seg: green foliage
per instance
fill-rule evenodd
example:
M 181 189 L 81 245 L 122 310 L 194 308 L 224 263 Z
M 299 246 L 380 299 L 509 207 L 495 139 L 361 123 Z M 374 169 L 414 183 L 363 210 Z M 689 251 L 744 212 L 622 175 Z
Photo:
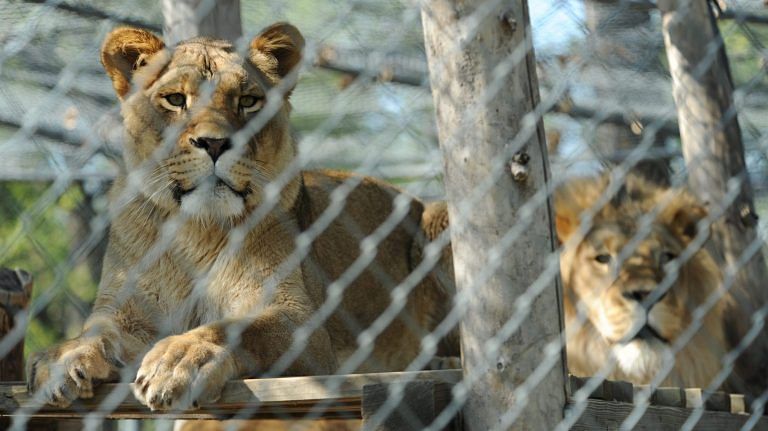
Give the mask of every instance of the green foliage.
M 39 309 L 39 313 L 30 319 L 26 342 L 26 352 L 35 351 L 63 338 L 75 335 L 82 325 L 83 304 L 90 303 L 95 296 L 96 286 L 84 261 L 70 261 L 72 247 L 78 241 L 70 214 L 83 202 L 83 195 L 78 187 L 69 187 L 59 196 L 52 195 L 53 189 L 49 183 L 0 182 L 0 241 L 0 266 L 25 269 L 35 277 L 35 284 L 31 310 Z M 48 199 L 54 200 L 48 205 Z
M 720 21 L 720 28 L 725 44 L 732 74 L 736 85 L 742 84 L 756 79 L 765 84 L 765 60 L 759 51 L 764 41 L 768 41 L 768 26 L 741 24 L 731 20 L 726 21 Z

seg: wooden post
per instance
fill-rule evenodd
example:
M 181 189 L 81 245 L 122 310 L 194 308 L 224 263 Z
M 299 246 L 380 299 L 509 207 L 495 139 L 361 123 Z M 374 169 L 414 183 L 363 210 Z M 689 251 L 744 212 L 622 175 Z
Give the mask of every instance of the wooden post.
M 13 270 L 6 268 L 0 268 L 0 339 L 8 334 L 15 326 L 14 321 L 16 314 L 27 307 L 32 291 L 32 277 L 26 272 L 22 270 Z M 23 348 L 24 343 L 22 339 L 6 356 L 0 359 L 0 381 L 6 382 L 13 381 L 21 381 L 25 380 L 24 373 Z
M 163 0 L 161 5 L 164 19 L 163 33 L 166 44 L 173 45 L 181 41 L 198 36 L 208 36 L 235 42 L 242 34 L 239 0 Z
M 15 325 L 14 318 L 19 311 L 26 309 L 32 292 L 32 277 L 25 271 L 6 268 L 0 268 L 0 338 L 4 337 L 10 333 Z M 9 353 L 0 359 L 0 382 L 17 382 L 25 380 L 24 371 L 23 349 L 24 343 L 23 338 Z M 3 417 L 0 421 L 0 429 L 8 429 L 11 423 L 9 418 Z M 32 425 L 38 429 L 42 429 L 39 422 Z M 44 422 L 45 426 L 51 423 Z
M 653 73 L 663 68 L 659 56 L 661 49 L 661 36 L 651 38 L 651 7 L 644 4 L 635 4 L 620 0 L 587 0 L 584 2 L 586 23 L 589 32 L 587 41 L 592 51 L 588 63 L 593 67 L 611 67 L 614 78 L 596 86 L 593 90 L 597 98 L 608 97 L 615 99 L 630 96 L 633 89 L 625 90 L 619 83 L 618 76 L 633 77 L 638 73 Z M 614 163 L 622 162 L 628 153 L 640 144 L 643 135 L 636 125 L 601 122 L 595 126 L 593 144 L 599 153 L 607 157 Z M 670 178 L 669 159 L 647 157 L 638 161 L 633 170 L 654 182 L 669 186 Z M 660 129 L 654 137 L 653 149 L 663 148 L 667 135 Z
M 666 0 L 658 2 L 662 13 L 664 39 L 672 77 L 674 97 L 677 107 L 683 154 L 686 161 L 690 185 L 698 197 L 713 209 L 720 209 L 724 205 L 729 182 L 734 178 L 741 181 L 738 197 L 725 209 L 724 216 L 712 226 L 713 239 L 724 267 L 736 267 L 740 256 L 757 236 L 756 228 L 757 218 L 754 208 L 752 190 L 747 173 L 743 146 L 732 95 L 733 86 L 722 40 L 705 1 L 695 0 Z M 728 340 L 734 344 L 739 342 L 751 324 L 751 315 L 767 302 L 765 283 L 768 273 L 762 253 L 758 250 L 739 271 L 732 290 L 736 298 L 738 310 L 730 313 Z M 738 359 L 737 368 L 743 380 L 733 380 L 731 389 L 748 391 L 758 394 L 765 390 L 768 374 L 765 364 L 768 359 L 768 337 L 761 335 L 755 341 L 748 352 Z
M 451 396 L 450 387 L 447 383 L 431 380 L 405 382 L 402 396 L 398 404 L 390 414 L 378 421 L 373 421 L 379 408 L 388 401 L 390 384 L 376 384 L 364 386 L 361 407 L 361 415 L 363 420 L 361 429 L 368 431 L 419 431 L 431 424 L 447 404 Z M 447 431 L 454 429 L 453 425 L 449 425 L 443 429 Z
M 26 309 L 32 294 L 33 286 L 33 277 L 25 271 L 18 269 L 0 268 L 0 339 L 12 331 L 15 326 L 15 320 L 19 312 Z M 25 372 L 23 355 L 24 345 L 23 337 L 9 353 L 0 359 L 0 382 L 20 382 L 25 380 Z M 29 431 L 71 431 L 83 429 L 83 424 L 81 420 L 67 420 L 44 418 L 34 418 L 26 424 L 25 429 Z M 0 429 L 9 429 L 11 425 L 10 417 L 0 417 Z M 104 429 L 113 429 L 111 423 L 107 423 Z
M 559 351 L 555 364 L 531 390 L 525 400 L 517 400 L 514 392 L 544 360 L 546 344 L 559 338 L 562 327 L 559 283 L 552 281 L 523 308 L 529 314 L 524 324 L 502 341 L 493 358 L 486 358 L 486 341 L 495 336 L 516 310 L 516 301 L 544 271 L 545 261 L 555 250 L 550 203 L 540 201 L 531 213 L 522 217 L 517 211 L 537 192 L 544 188 L 550 177 L 541 117 L 527 118 L 538 105 L 539 97 L 526 0 L 500 2 L 490 10 L 484 0 L 435 0 L 423 3 L 422 17 L 440 144 L 443 155 L 456 280 L 460 296 L 472 289 L 461 326 L 461 341 L 464 378 L 473 374 L 480 377 L 470 386 L 464 413 L 465 428 L 471 430 L 486 430 L 503 425 L 499 419 L 519 401 L 525 406 L 512 427 L 516 429 L 551 429 L 562 420 L 565 403 L 565 373 L 564 350 Z M 510 249 L 504 250 L 498 266 L 489 268 L 489 264 L 495 261 L 493 249 L 507 232 L 518 223 L 527 223 Z M 480 194 L 477 187 L 491 179 L 489 186 Z M 481 274 L 490 276 L 477 283 Z M 469 199 L 474 199 L 470 205 L 461 205 Z

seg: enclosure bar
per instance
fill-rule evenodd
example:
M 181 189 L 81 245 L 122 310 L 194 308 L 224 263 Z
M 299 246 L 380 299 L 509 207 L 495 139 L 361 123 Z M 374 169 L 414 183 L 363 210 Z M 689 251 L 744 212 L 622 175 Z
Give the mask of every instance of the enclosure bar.
M 662 14 L 663 34 L 672 80 L 673 95 L 677 108 L 683 154 L 687 167 L 689 183 L 695 194 L 712 209 L 718 209 L 725 205 L 731 180 L 738 180 L 739 193 L 736 199 L 724 209 L 724 216 L 713 224 L 712 231 L 715 248 L 722 253 L 714 255 L 725 268 L 739 268 L 739 257 L 757 237 L 757 217 L 754 207 L 752 190 L 746 167 L 743 143 L 733 96 L 733 83 L 724 46 L 707 2 L 696 0 L 665 0 L 658 3 Z M 733 344 L 738 343 L 752 324 L 751 317 L 767 300 L 765 283 L 768 273 L 762 253 L 758 250 L 738 272 L 733 288 L 737 309 L 729 313 L 729 341 Z M 765 389 L 763 385 L 768 376 L 765 364 L 768 359 L 768 336 L 759 336 L 748 352 L 740 357 L 737 363 L 738 375 L 746 378 L 729 389 L 759 393 Z
M 545 346 L 561 336 L 562 320 L 559 282 L 553 281 L 520 310 L 530 313 L 523 324 L 500 342 L 497 348 L 488 344 L 516 311 L 516 302 L 545 271 L 545 261 L 555 250 L 551 208 L 548 200 L 528 213 L 520 213 L 521 206 L 546 187 L 550 177 L 541 114 L 533 115 L 539 99 L 527 4 L 522 0 L 504 2 L 438 0 L 423 3 L 422 15 L 431 86 L 437 117 L 438 136 L 444 160 L 445 178 L 458 297 L 468 307 L 461 324 L 462 363 L 465 377 L 473 380 L 464 409 L 464 424 L 467 430 L 487 430 L 502 426 L 500 417 L 518 405 L 524 408 L 513 425 L 514 429 L 551 429 L 562 420 L 566 394 L 564 352 L 559 348 L 547 358 L 555 363 L 532 388 L 521 385 L 545 360 Z M 528 224 L 509 250 L 496 250 L 504 236 L 518 223 Z M 515 178 L 510 171 L 511 163 L 517 168 Z

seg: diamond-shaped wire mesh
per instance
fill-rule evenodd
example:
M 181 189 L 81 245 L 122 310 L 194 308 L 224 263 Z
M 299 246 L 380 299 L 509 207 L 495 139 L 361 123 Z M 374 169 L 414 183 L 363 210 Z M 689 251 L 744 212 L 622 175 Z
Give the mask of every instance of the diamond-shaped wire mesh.
M 108 429 L 446 429 L 464 420 L 465 428 L 526 429 L 533 404 L 553 421 L 541 428 L 653 428 L 660 411 L 675 407 L 680 430 L 706 425 L 745 429 L 768 427 L 763 415 L 768 393 L 768 339 L 763 329 L 768 307 L 764 246 L 768 155 L 767 84 L 768 7 L 757 1 L 708 1 L 706 24 L 717 30 L 711 41 L 688 1 L 574 0 L 448 2 L 372 1 L 192 1 L 201 17 L 226 4 L 238 7 L 244 35 L 226 47 L 203 41 L 163 47 L 150 35 L 112 31 L 127 26 L 156 34 L 169 33 L 169 1 L 99 2 L 25 0 L 0 5 L 0 267 L 21 268 L 35 278 L 30 304 L 18 304 L 18 291 L 8 291 L 0 306 L 16 325 L 0 340 L 0 357 L 10 364 L 15 344 L 24 343 L 26 375 L 0 363 L 4 394 L 15 403 L 0 408 L 4 427 L 37 429 L 47 416 L 76 418 L 73 428 Z M 499 51 L 507 41 L 485 40 L 488 22 L 533 40 Z M 688 28 L 686 45 L 702 48 L 703 60 L 680 66 L 677 28 Z M 530 93 L 524 100 L 505 100 L 529 61 Z M 434 34 L 464 54 L 462 68 L 429 44 Z M 528 104 L 520 116 L 488 124 L 495 108 Z M 537 402 L 555 379 L 563 401 L 552 409 Z M 476 422 L 479 392 L 503 406 Z M 453 4 L 456 26 L 436 26 L 440 5 Z M 495 243 L 463 242 L 471 230 L 494 231 Z M 497 330 L 484 339 L 471 338 L 478 318 Z M 460 141 L 468 128 L 491 131 L 479 143 Z M 545 319 L 564 330 L 562 336 L 531 330 Z M 497 160 L 482 160 L 487 142 L 499 146 Z M 532 232 L 546 231 L 541 240 L 542 254 L 528 242 Z M 447 125 L 443 119 L 458 105 L 462 120 Z M 466 172 L 477 176 L 477 184 L 455 184 Z M 722 108 L 721 117 L 701 123 L 713 106 Z M 506 14 L 521 4 L 531 19 Z M 536 141 L 547 148 L 542 161 L 533 153 Z M 28 394 L 10 382 L 21 378 L 29 384 Z M 278 380 L 286 376 L 318 376 L 311 380 Z M 464 94 L 468 85 L 483 89 L 483 94 Z M 463 168 L 450 157 L 464 150 Z M 488 68 L 476 77 L 472 60 Z M 499 224 L 482 225 L 490 214 Z M 743 160 L 745 172 L 732 171 Z

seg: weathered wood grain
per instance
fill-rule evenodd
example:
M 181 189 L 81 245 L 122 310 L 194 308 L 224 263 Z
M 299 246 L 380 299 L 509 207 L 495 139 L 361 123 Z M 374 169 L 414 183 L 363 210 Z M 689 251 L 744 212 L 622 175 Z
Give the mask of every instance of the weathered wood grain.
M 380 418 L 377 415 L 390 396 L 390 384 L 384 384 L 366 385 L 363 390 L 362 407 L 363 429 L 370 431 L 420 431 L 432 423 L 449 402 L 451 397 L 451 386 L 443 382 L 437 382 L 433 380 L 422 380 L 407 383 L 404 387 L 400 401 L 392 411 L 384 417 Z M 442 430 L 447 431 L 452 429 L 450 425 Z
M 109 418 L 218 418 L 231 416 L 242 411 L 247 411 L 257 418 L 267 418 L 303 415 L 313 411 L 322 403 L 322 417 L 361 417 L 360 409 L 364 386 L 375 384 L 427 379 L 453 385 L 461 379 L 461 370 L 444 370 L 438 371 L 361 374 L 340 376 L 316 376 L 237 380 L 228 382 L 220 399 L 214 404 L 201 406 L 200 410 L 163 413 L 151 412 L 133 397 L 129 384 L 105 384 L 97 389 L 94 398 L 80 401 L 66 409 L 38 405 L 27 391 L 26 386 L 22 383 L 0 385 L 0 416 L 32 415 L 36 417 L 52 417 L 69 418 L 82 417 L 86 414 L 94 412 Z M 113 393 L 119 394 L 117 404 L 110 408 L 106 399 Z
M 459 306 L 467 308 L 461 324 L 462 363 L 465 375 L 473 377 L 464 411 L 465 427 L 470 430 L 485 430 L 509 425 L 500 422 L 501 416 L 511 411 L 520 412 L 513 425 L 516 429 L 549 429 L 560 421 L 565 403 L 565 368 L 562 349 L 547 357 L 545 346 L 560 336 L 562 325 L 559 285 L 555 280 L 545 278 L 535 295 L 524 295 L 548 267 L 546 258 L 556 249 L 549 200 L 540 199 L 527 213 L 520 209 L 551 181 L 541 114 L 537 115 L 539 97 L 527 4 L 525 0 L 490 3 L 480 0 L 436 0 L 422 3 L 422 17 L 432 93 L 436 110 L 439 141 L 444 161 L 446 190 Z M 516 302 L 522 297 L 527 298 L 521 311 L 526 313 L 525 322 L 499 337 L 499 332 L 518 309 Z M 540 381 L 529 382 L 523 398 L 517 391 L 539 366 L 546 367 Z M 487 354 L 487 342 L 495 337 L 499 348 Z M 515 228 L 514 241 L 506 235 Z
M 605 380 L 596 387 L 589 396 L 589 398 L 604 400 L 609 401 L 633 402 L 634 396 L 634 386 L 630 383 L 622 381 L 615 381 Z M 569 376 L 570 386 L 570 395 L 581 389 L 586 383 L 590 379 L 571 375 Z
M 692 0 L 664 0 L 657 3 L 661 11 L 665 46 L 671 74 L 674 97 L 677 108 L 683 154 L 686 164 L 689 184 L 697 196 L 708 205 L 711 211 L 724 211 L 724 215 L 712 226 L 712 238 L 718 252 L 715 257 L 723 267 L 739 268 L 732 290 L 736 300 L 727 325 L 729 341 L 733 344 L 740 342 L 752 324 L 750 317 L 768 301 L 768 291 L 765 287 L 768 271 L 760 248 L 756 247 L 744 266 L 740 257 L 757 237 L 757 219 L 753 199 L 753 193 L 747 173 L 744 150 L 733 94 L 733 84 L 724 45 L 706 1 Z M 768 370 L 764 365 L 768 359 L 768 337 L 764 333 L 757 337 L 745 354 L 740 355 L 736 363 L 737 374 L 732 374 L 728 382 L 728 389 L 758 395 L 766 389 Z M 729 203 L 727 197 L 732 184 L 738 185 L 735 199 Z
M 0 268 L 0 337 L 3 337 L 11 331 L 15 325 L 14 320 L 17 313 L 26 308 L 33 288 L 32 276 L 23 270 L 14 270 L 6 268 Z M 11 381 L 23 379 L 24 368 L 23 363 L 23 339 L 13 349 L 0 360 L 0 381 Z
M 7 336 L 14 328 L 16 315 L 27 307 L 33 287 L 32 276 L 25 271 L 6 268 L 0 268 L 0 338 Z M 23 339 L 21 339 L 7 354 L 0 359 L 0 382 L 7 381 L 21 380 L 24 378 Z M 0 417 L 0 429 L 7 429 L 9 425 L 9 419 Z
M 614 402 L 598 400 L 589 400 L 586 410 L 571 429 L 578 431 L 614 430 L 618 429 L 626 417 L 632 412 L 634 405 L 627 403 Z M 692 411 L 691 409 L 657 406 L 652 405 L 647 407 L 643 416 L 633 429 L 640 431 L 677 431 L 688 418 Z M 694 428 L 701 431 L 714 431 L 735 430 L 739 429 L 750 419 L 750 415 L 734 414 L 724 412 L 704 411 L 702 416 Z M 752 430 L 768 430 L 768 418 L 762 416 Z
M 650 403 L 653 405 L 671 407 L 683 408 L 687 407 L 687 398 L 685 390 L 681 388 L 659 388 L 650 396 Z

